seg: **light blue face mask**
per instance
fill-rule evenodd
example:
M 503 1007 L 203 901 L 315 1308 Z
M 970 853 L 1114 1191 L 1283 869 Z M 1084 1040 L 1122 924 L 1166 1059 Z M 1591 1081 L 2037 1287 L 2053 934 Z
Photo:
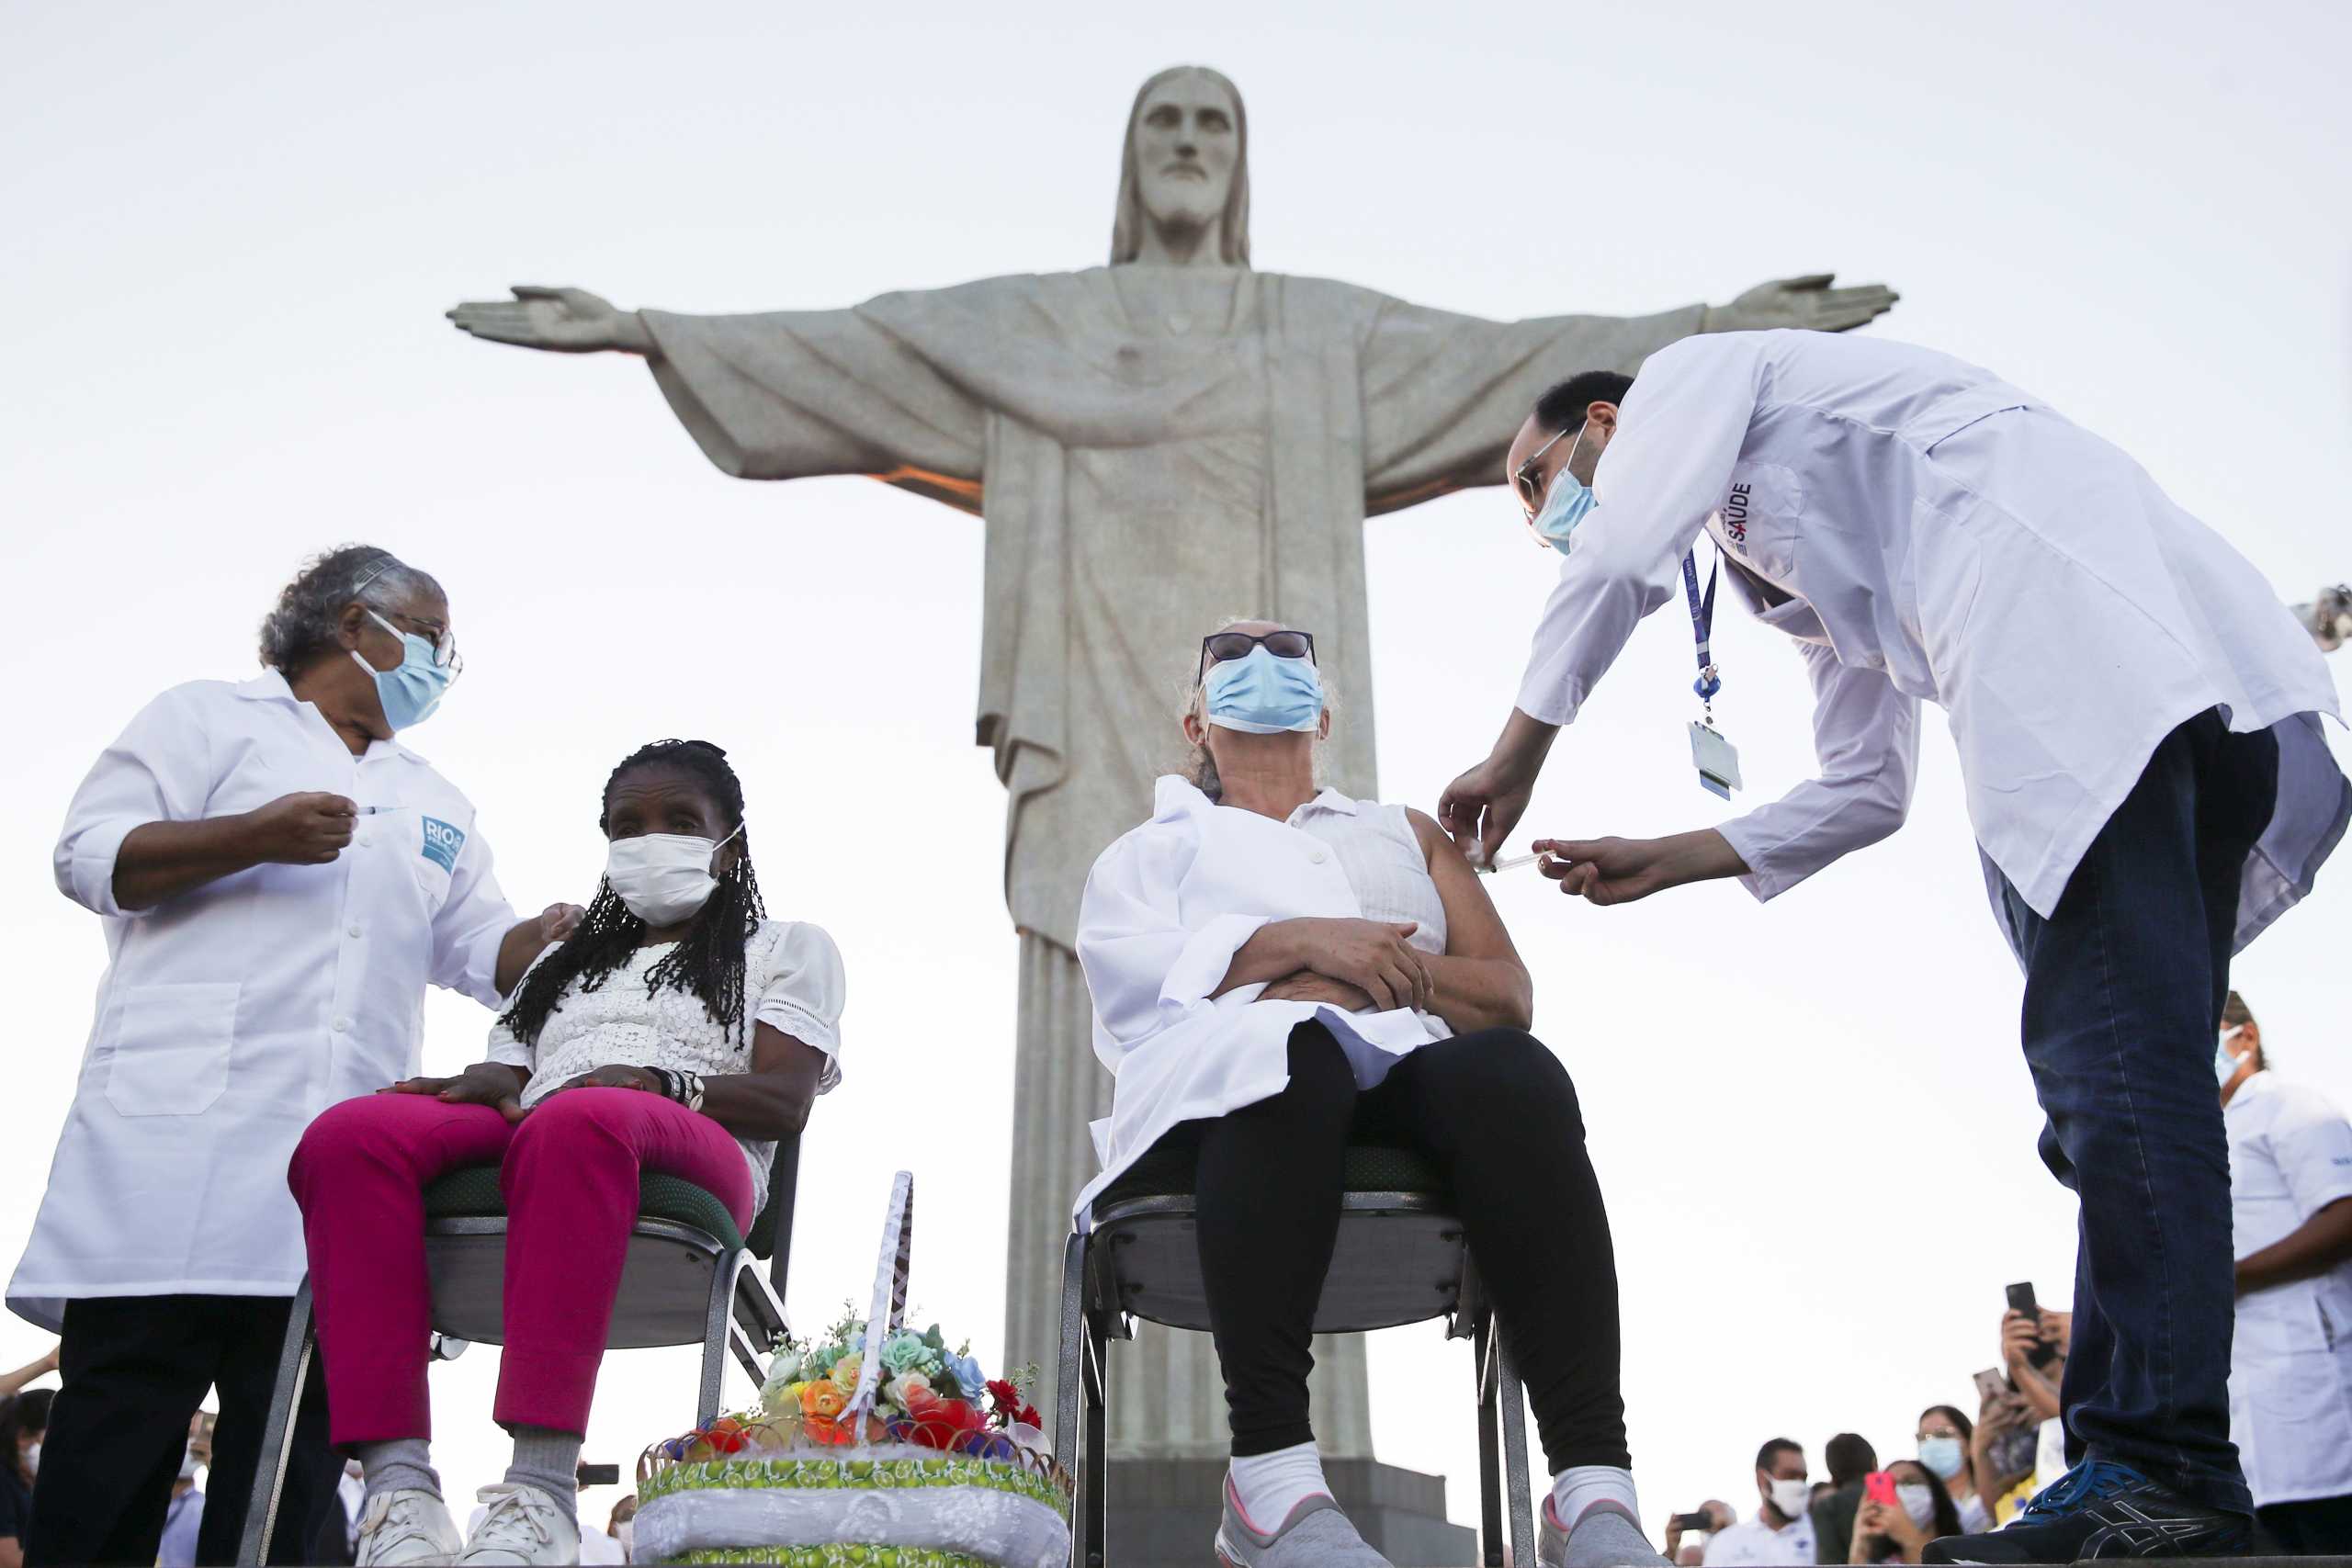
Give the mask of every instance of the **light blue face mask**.
M 1209 724 L 1254 735 L 1312 730 L 1317 728 L 1326 703 L 1316 665 L 1307 658 L 1280 659 L 1261 645 L 1241 660 L 1221 661 L 1208 669 L 1204 680 Z
M 405 633 L 371 609 L 368 615 L 401 640 L 404 651 L 401 662 L 390 671 L 379 671 L 354 649 L 350 655 L 373 678 L 387 725 L 396 732 L 423 721 L 435 711 L 457 671 L 436 663 L 435 643 L 418 635 Z
M 1564 463 L 1553 480 L 1544 504 L 1529 525 L 1538 536 L 1564 555 L 1571 552 L 1573 532 L 1598 503 L 1592 491 L 1574 476 L 1571 467 L 1585 429 L 1580 426 L 1567 461 Z

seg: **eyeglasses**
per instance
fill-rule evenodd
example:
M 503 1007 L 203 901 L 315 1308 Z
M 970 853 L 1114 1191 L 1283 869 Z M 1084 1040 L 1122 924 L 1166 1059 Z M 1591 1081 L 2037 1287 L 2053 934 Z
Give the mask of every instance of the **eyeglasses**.
M 1538 462 L 1553 445 L 1571 433 L 1565 428 L 1547 440 L 1513 471 L 1512 481 L 1522 501 L 1523 509 L 1531 522 L 1541 509 L 1545 490 L 1535 470 Z
M 398 564 L 397 558 L 388 553 L 378 558 L 353 584 L 350 594 L 381 622 L 387 613 L 414 626 L 434 644 L 434 663 L 438 668 L 449 670 L 453 678 L 463 669 L 463 661 L 458 652 L 452 630 L 440 623 L 397 612 L 378 613 L 372 606 L 366 606 L 363 595 L 366 589 L 388 570 Z
M 403 636 L 401 628 L 391 624 L 391 617 L 417 628 L 414 634 L 424 637 L 433 644 L 433 661 L 435 667 L 448 671 L 452 681 L 461 672 L 465 663 L 456 647 L 453 631 L 438 623 L 396 611 L 379 612 L 363 605 L 373 618 L 397 636 Z
M 1314 659 L 1314 638 L 1311 633 L 1284 629 L 1263 634 L 1251 634 L 1227 630 L 1204 637 L 1202 656 L 1196 673 L 1196 686 L 1204 677 L 1207 662 L 1222 662 L 1246 658 L 1257 647 L 1262 646 L 1274 657 L 1287 659 Z

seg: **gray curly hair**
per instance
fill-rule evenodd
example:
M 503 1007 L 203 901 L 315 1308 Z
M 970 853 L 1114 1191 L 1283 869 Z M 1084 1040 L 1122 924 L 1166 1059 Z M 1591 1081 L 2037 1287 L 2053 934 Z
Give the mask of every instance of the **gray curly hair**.
M 259 632 L 259 662 L 291 677 L 336 647 L 341 616 L 345 607 L 356 602 L 379 610 L 390 610 L 420 590 L 446 599 L 438 581 L 379 547 L 347 544 L 312 558 L 281 592 L 276 605 L 264 618 Z
M 1187 742 L 1183 757 L 1172 771 L 1214 801 L 1221 800 L 1221 784 L 1213 756 L 1206 744 Z M 1179 720 L 1188 717 L 1199 719 L 1205 734 L 1207 721 L 1204 682 L 1197 679 L 1182 688 L 1178 711 Z M 1212 630 L 1222 631 L 1248 621 L 1276 626 L 1287 624 L 1271 617 L 1257 615 L 1227 615 Z M 1325 706 L 1336 722 L 1341 705 L 1329 678 L 1317 671 L 1323 687 Z M 1323 745 L 1319 740 L 1313 749 L 1314 780 L 1318 788 L 1327 782 Z

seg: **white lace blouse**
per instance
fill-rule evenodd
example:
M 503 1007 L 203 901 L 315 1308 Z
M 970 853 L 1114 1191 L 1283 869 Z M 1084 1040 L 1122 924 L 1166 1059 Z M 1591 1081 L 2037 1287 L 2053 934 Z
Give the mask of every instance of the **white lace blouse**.
M 746 1021 L 741 1036 L 713 1021 L 702 1000 L 690 990 L 650 991 L 646 974 L 674 943 L 639 948 L 593 992 L 568 987 L 533 1046 L 523 1043 L 502 1021 L 490 1032 L 488 1059 L 525 1069 L 531 1075 L 521 1101 L 527 1108 L 578 1075 L 609 1065 L 665 1067 L 715 1076 L 746 1073 L 751 1066 L 751 1025 L 762 1021 L 826 1055 L 818 1092 L 829 1092 L 841 1082 L 838 1026 L 846 991 L 842 964 L 835 943 L 822 929 L 801 921 L 763 921 L 746 944 L 744 989 Z M 754 1213 L 763 1202 L 775 1144 L 738 1138 L 752 1172 Z

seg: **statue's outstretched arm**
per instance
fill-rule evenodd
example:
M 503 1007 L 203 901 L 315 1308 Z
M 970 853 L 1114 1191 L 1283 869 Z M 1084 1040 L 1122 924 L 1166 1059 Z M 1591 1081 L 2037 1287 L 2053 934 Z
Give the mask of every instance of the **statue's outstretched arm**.
M 1891 310 L 1901 296 L 1883 284 L 1834 288 L 1835 274 L 1816 274 L 1768 282 L 1747 290 L 1726 306 L 1708 306 L 1702 330 L 1712 332 L 1791 328 L 1831 332 L 1845 332 L 1862 325 Z
M 619 310 L 598 295 L 576 288 L 515 285 L 512 300 L 470 301 L 458 304 L 445 314 L 458 329 L 482 339 L 555 352 L 576 353 L 619 351 L 650 357 L 654 352 L 653 340 L 637 313 Z

